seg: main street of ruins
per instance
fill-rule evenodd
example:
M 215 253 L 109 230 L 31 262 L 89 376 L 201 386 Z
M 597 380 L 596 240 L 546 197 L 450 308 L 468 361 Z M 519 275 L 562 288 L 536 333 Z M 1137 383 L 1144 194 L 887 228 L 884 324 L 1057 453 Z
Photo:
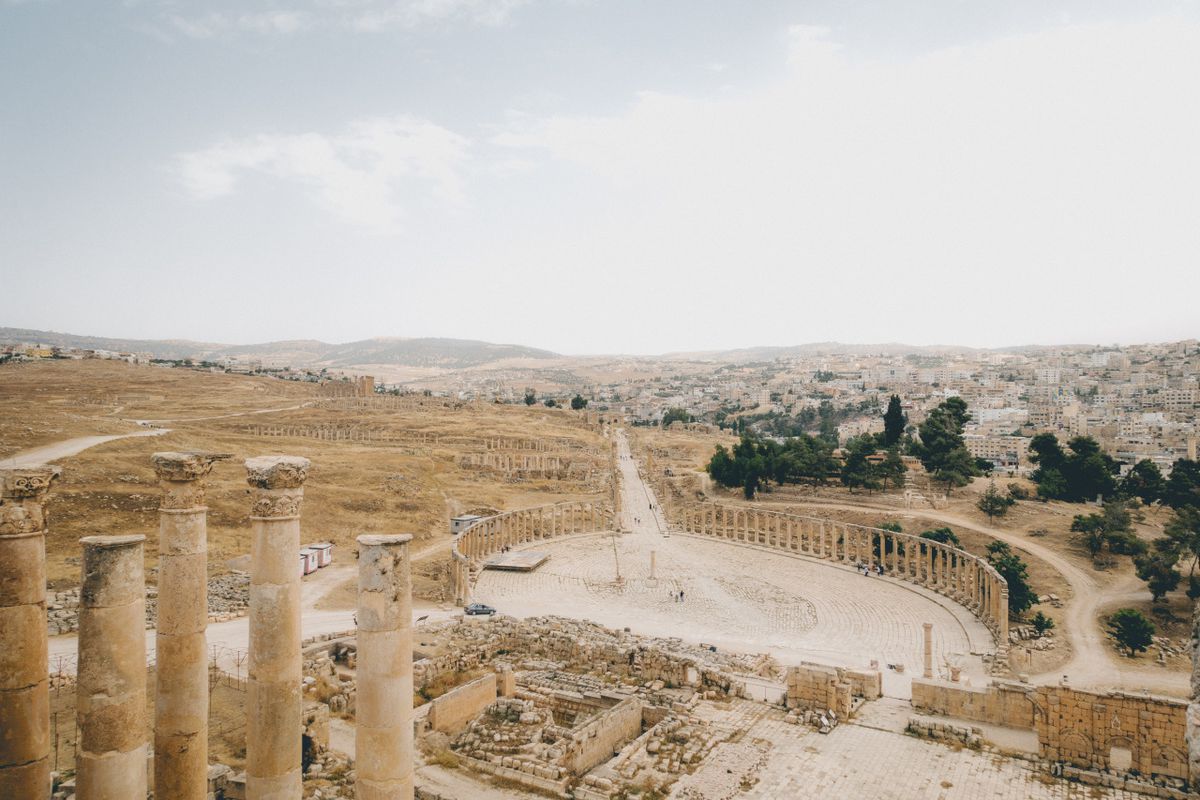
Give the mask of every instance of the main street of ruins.
M 1074 657 L 1039 672 L 1022 668 L 1022 626 L 1008 618 L 1005 580 L 974 552 L 826 512 L 747 503 L 713 489 L 702 474 L 681 469 L 689 431 L 648 432 L 599 413 L 475 407 L 405 398 L 263 398 L 231 412 L 170 409 L 151 426 L 35 444 L 11 454 L 0 476 L 0 798 L 253 798 L 486 800 L 546 795 L 583 800 L 832 797 L 1187 797 L 1200 782 L 1200 671 L 1162 668 L 1110 669 L 1082 608 L 1093 597 L 1073 566 L 1035 542 L 1021 545 L 1056 568 L 1073 591 L 1063 612 Z M 157 531 L 65 517 L 76 534 L 68 544 L 57 533 L 56 494 L 76 491 L 63 510 L 74 511 L 101 457 L 111 457 L 145 500 L 135 519 L 157 518 Z M 382 529 L 377 516 L 436 493 L 417 479 L 439 470 L 439 494 L 489 499 L 445 504 L 438 530 Z M 332 539 L 333 564 L 297 568 L 297 553 L 319 537 Z M 239 585 L 245 602 L 214 610 L 216 586 Z M 367 481 L 349 468 L 369 458 L 388 462 Z M 474 602 L 494 607 L 498 614 L 464 615 Z M 395 505 L 372 505 L 372 495 L 392 491 Z M 353 498 L 342 517 L 330 516 L 339 498 Z M 690 446 L 711 449 L 712 436 L 698 434 Z M 468 520 L 451 536 L 450 516 Z

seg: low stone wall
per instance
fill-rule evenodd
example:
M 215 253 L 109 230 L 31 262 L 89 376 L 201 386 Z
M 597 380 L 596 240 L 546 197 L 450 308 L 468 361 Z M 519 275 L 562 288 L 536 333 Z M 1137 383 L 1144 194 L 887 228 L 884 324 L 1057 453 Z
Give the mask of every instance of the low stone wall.
M 930 679 L 914 678 L 912 682 L 912 705 L 917 711 L 990 724 L 1030 730 L 1034 729 L 1034 686 L 1008 681 L 993 681 L 987 687 L 967 687 L 960 684 Z
M 638 698 L 632 697 L 619 703 L 611 709 L 601 713 L 573 733 L 566 754 L 566 762 L 573 775 L 582 775 L 596 766 L 612 758 L 620 746 L 638 737 L 642 731 L 642 703 Z
M 249 576 L 242 573 L 231 573 L 208 580 L 208 610 L 209 622 L 219 622 L 246 615 L 249 599 Z M 47 593 L 47 620 L 48 634 L 52 636 L 78 631 L 78 611 L 80 599 L 80 589 L 75 589 Z M 153 628 L 157 619 L 157 589 L 150 586 L 146 599 L 145 608 L 146 629 Z
M 461 729 L 485 709 L 497 700 L 497 677 L 495 673 L 490 673 L 482 677 L 462 685 L 431 701 L 427 719 L 431 728 L 444 733 L 454 733 Z

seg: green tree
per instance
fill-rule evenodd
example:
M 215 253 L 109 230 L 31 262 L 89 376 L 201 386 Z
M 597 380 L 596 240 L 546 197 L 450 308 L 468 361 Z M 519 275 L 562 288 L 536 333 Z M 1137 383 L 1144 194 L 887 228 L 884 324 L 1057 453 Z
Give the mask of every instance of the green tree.
M 1187 507 L 1195 507 L 1200 508 L 1200 462 L 1186 459 L 1179 459 L 1173 465 L 1171 475 L 1166 485 L 1163 496 L 1165 504 L 1175 509 L 1181 509 Z
M 1039 636 L 1043 635 L 1048 631 L 1055 627 L 1054 621 L 1040 610 L 1031 618 L 1032 625 Z
M 574 410 L 581 410 L 587 407 L 588 402 L 589 401 L 577 393 L 571 400 L 571 408 Z
M 907 416 L 902 412 L 901 401 L 898 395 L 893 394 L 890 398 L 887 408 L 883 416 L 884 423 L 883 440 L 883 446 L 890 448 L 900 443 L 903 437 L 907 422 Z
M 1007 582 L 1009 594 L 1009 613 L 1019 617 L 1037 601 L 1037 596 L 1030 586 L 1028 580 L 1028 568 L 1024 561 L 1016 554 L 1006 542 L 995 540 L 988 545 L 988 561 Z
M 927 530 L 920 534 L 920 537 L 956 547 L 960 547 L 961 543 L 959 539 L 952 529 L 948 527 L 942 527 L 937 529 Z
M 877 467 L 879 475 L 885 484 L 891 484 L 893 488 L 900 488 L 904 486 L 907 468 L 899 452 L 899 446 L 891 446 L 887 451 L 884 461 Z
M 1132 608 L 1122 608 L 1113 613 L 1108 622 L 1108 627 L 1119 645 L 1127 651 L 1130 656 L 1134 656 L 1137 652 L 1144 652 L 1152 642 L 1156 629 L 1152 621 L 1139 611 Z
M 694 417 L 683 408 L 673 407 L 667 410 L 662 418 L 661 425 L 664 429 L 676 421 L 687 423 L 695 422 Z
M 1081 502 L 1114 495 L 1117 487 L 1114 476 L 1119 470 L 1119 465 L 1109 456 L 1101 451 L 1095 440 L 1085 436 L 1074 437 L 1068 442 L 1069 454 L 1061 448 L 1054 433 L 1042 433 L 1033 437 L 1030 446 L 1030 461 L 1038 465 L 1032 476 L 1038 487 L 1038 495 L 1044 499 L 1059 499 L 1071 502 Z
M 1160 602 L 1168 592 L 1175 590 L 1180 582 L 1181 576 L 1176 567 L 1177 560 L 1169 555 L 1159 552 L 1150 552 L 1134 560 L 1136 573 L 1139 578 L 1147 583 L 1147 588 L 1152 592 L 1152 602 Z
M 865 434 L 847 441 L 845 461 L 841 471 L 841 482 L 852 491 L 856 488 L 864 488 L 869 491 L 881 488 L 882 483 L 875 465 L 871 463 L 868 457 L 874 455 L 876 450 L 874 436 Z
M 1137 498 L 1147 505 L 1162 499 L 1166 489 L 1166 482 L 1159 467 L 1153 462 L 1146 458 L 1137 462 L 1122 481 L 1120 487 L 1120 494 L 1127 498 Z
M 528 406 L 536 405 L 537 399 L 536 392 L 531 388 L 526 388 L 524 396 L 524 403 Z
M 1147 548 L 1146 544 L 1134 534 L 1132 523 L 1132 515 L 1124 501 L 1110 501 L 1104 505 L 1102 513 L 1092 513 L 1085 515 L 1075 515 L 1071 525 L 1071 531 L 1081 534 L 1080 538 L 1094 558 L 1107 546 L 1111 552 L 1129 555 L 1139 555 L 1145 552 Z
M 972 477 L 980 474 L 973 458 L 965 446 L 962 434 L 964 426 L 970 418 L 966 404 L 960 397 L 950 397 L 938 405 L 919 426 L 920 442 L 913 447 L 930 477 L 946 484 L 948 493 L 952 487 L 967 485 Z
M 1009 509 L 1016 501 L 1009 495 L 1001 494 L 993 481 L 978 502 L 976 506 L 992 520 L 996 517 L 1006 515 Z

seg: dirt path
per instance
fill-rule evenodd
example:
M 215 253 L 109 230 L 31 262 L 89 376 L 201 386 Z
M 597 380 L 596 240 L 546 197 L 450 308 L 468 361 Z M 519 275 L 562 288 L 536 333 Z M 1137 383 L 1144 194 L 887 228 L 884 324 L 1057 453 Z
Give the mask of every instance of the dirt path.
M 98 445 L 125 438 L 158 436 L 168 433 L 171 429 L 155 428 L 123 434 L 88 436 L 69 439 L 19 452 L 0 462 L 0 466 L 7 468 L 25 468 L 47 464 L 76 455 L 85 450 Z
M 307 404 L 299 404 L 286 407 L 262 409 L 199 417 L 166 419 L 137 419 L 132 421 L 139 425 L 156 425 L 168 423 L 179 423 L 203 421 L 232 418 L 294 410 L 305 408 Z
M 1189 677 L 1186 673 L 1170 672 L 1160 667 L 1138 665 L 1132 662 L 1127 666 L 1114 661 L 1112 648 L 1098 622 L 1099 609 L 1116 601 L 1148 599 L 1150 595 L 1141 582 L 1132 576 L 1123 577 L 1113 586 L 1101 589 L 1093 573 L 1080 567 L 1056 551 L 1026 536 L 980 523 L 958 513 L 931 509 L 906 510 L 906 512 L 965 528 L 1012 544 L 1043 560 L 1059 571 L 1072 588 L 1073 596 L 1067 603 L 1065 632 L 1073 647 L 1073 657 L 1067 664 L 1052 672 L 1031 676 L 1032 682 L 1044 684 L 1057 683 L 1065 674 L 1071 684 L 1082 688 L 1143 690 L 1187 697 L 1189 690 Z M 808 505 L 848 511 L 872 510 L 897 514 L 897 508 L 867 501 L 853 503 L 813 500 Z

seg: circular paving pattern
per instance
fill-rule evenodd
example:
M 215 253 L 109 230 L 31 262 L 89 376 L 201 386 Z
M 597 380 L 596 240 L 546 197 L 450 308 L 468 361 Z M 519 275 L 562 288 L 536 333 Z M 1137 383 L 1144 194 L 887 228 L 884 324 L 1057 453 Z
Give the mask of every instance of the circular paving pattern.
M 934 658 L 938 668 L 951 659 L 974 673 L 968 653 L 991 647 L 990 634 L 965 610 L 929 592 L 817 560 L 797 558 L 738 545 L 686 536 L 663 537 L 648 532 L 622 536 L 586 535 L 532 544 L 525 548 L 547 552 L 551 558 L 534 573 L 482 572 L 472 598 L 517 616 L 552 614 L 586 619 L 652 636 L 673 636 L 745 652 L 770 652 L 788 663 L 807 657 L 821 662 L 865 667 L 875 659 L 886 672 L 886 664 L 903 664 L 908 675 L 920 675 L 922 662 L 922 622 L 934 624 Z M 650 577 L 650 551 L 656 551 L 656 578 Z M 623 582 L 615 581 L 618 565 Z

